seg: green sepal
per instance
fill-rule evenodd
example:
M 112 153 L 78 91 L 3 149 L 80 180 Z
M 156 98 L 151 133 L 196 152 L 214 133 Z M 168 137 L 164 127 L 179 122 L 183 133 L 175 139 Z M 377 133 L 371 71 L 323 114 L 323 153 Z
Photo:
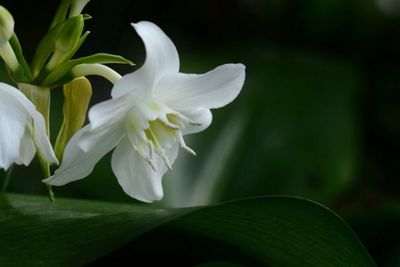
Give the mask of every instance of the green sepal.
M 52 71 L 43 81 L 43 85 L 53 87 L 59 86 L 68 82 L 75 78 L 71 72 L 72 68 L 79 64 L 107 64 L 114 63 L 134 65 L 131 61 L 122 57 L 118 55 L 115 55 L 103 53 L 99 53 L 93 55 L 81 58 L 71 60 L 66 63 L 61 65 Z
M 26 83 L 19 83 L 18 87 L 23 94 L 34 104 L 36 108 L 42 115 L 45 121 L 46 129 L 47 136 L 50 137 L 50 103 L 51 99 L 50 88 L 41 86 L 34 85 Z M 36 148 L 36 152 L 45 178 L 50 176 L 50 165 L 41 154 L 40 150 Z M 55 197 L 51 185 L 47 185 L 48 195 L 49 193 L 49 199 L 54 203 Z
M 40 86 L 24 83 L 20 83 L 19 82 L 18 87 L 21 91 L 35 106 L 38 111 L 42 114 L 44 118 L 46 123 L 47 133 L 49 136 L 49 122 L 50 100 L 50 90 L 48 87 Z
M 74 56 L 75 54 L 83 44 L 87 37 L 90 33 L 90 31 L 86 31 L 85 33 L 81 35 L 78 41 L 73 49 L 69 51 L 67 59 L 68 57 L 68 59 L 72 58 L 73 54 Z
M 57 66 L 70 59 L 74 54 L 78 50 L 74 48 L 79 45 L 79 46 L 84 25 L 84 20 L 83 16 L 77 16 L 69 23 L 65 24 L 60 33 L 55 40 L 55 47 L 54 52 L 46 66 L 44 71 L 50 71 Z
M 65 40 L 69 38 L 65 33 L 66 31 L 75 33 L 75 36 L 71 36 L 73 40 L 67 42 L 71 51 L 75 48 L 70 46 L 79 44 L 80 34 L 77 38 L 76 34 L 77 31 L 72 29 L 74 28 L 81 29 L 82 32 L 84 20 L 82 16 L 77 16 L 68 19 L 58 24 L 49 31 L 44 37 L 41 41 L 37 49 L 32 61 L 31 66 L 31 70 L 34 78 L 37 78 L 43 67 L 45 65 L 49 58 L 55 50 L 57 45 L 57 49 L 63 48 L 64 51 L 69 49 L 66 46 L 64 48 L 59 39 Z
M 79 77 L 64 85 L 63 88 L 64 99 L 63 112 L 64 119 L 58 134 L 57 139 L 55 145 L 55 154 L 60 161 L 62 158 L 63 152 L 66 145 L 70 139 L 84 124 L 89 104 L 92 94 L 92 87 L 88 79 L 84 77 Z
M 89 20 L 93 18 L 90 14 L 80 14 L 82 15 L 84 20 Z
M 50 29 L 54 28 L 53 27 L 66 20 L 68 12 L 70 8 L 71 2 L 71 0 L 62 0 L 56 12 L 56 14 L 51 24 Z
M 52 22 L 51 25 L 50 30 L 58 24 L 61 23 L 67 19 L 76 16 L 80 15 L 81 12 L 90 0 L 63 0 L 60 5 Z M 85 20 L 91 18 L 91 16 L 89 15 L 83 14 Z

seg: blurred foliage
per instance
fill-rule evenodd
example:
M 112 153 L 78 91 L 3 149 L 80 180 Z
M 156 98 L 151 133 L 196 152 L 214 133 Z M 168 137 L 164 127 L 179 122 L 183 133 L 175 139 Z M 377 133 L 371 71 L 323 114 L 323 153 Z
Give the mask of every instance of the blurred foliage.
M 189 143 L 199 155 L 194 158 L 181 152 L 181 158 L 173 171 L 164 179 L 167 193 L 165 201 L 159 205 L 188 206 L 255 195 L 286 194 L 306 197 L 326 204 L 343 215 L 349 221 L 380 266 L 399 266 L 400 237 L 395 233 L 399 224 L 400 158 L 400 12 L 395 0 L 269 0 L 141 1 L 119 1 L 110 7 L 110 1 L 97 0 L 90 3 L 86 11 L 95 18 L 86 23 L 92 32 L 81 53 L 107 52 L 120 54 L 139 63 L 144 59 L 144 49 L 140 40 L 128 24 L 133 21 L 150 20 L 160 25 L 176 44 L 182 60 L 182 71 L 200 73 L 227 62 L 243 62 L 247 67 L 247 80 L 240 97 L 230 106 L 214 112 L 214 123 L 207 131 L 189 138 Z M 11 10 L 17 22 L 16 30 L 28 57 L 32 56 L 36 44 L 50 22 L 58 1 L 16 1 L 6 0 L 1 3 Z M 57 195 L 108 200 L 133 201 L 123 194 L 111 171 L 109 158 L 104 158 L 89 178 L 55 190 Z M 37 193 L 46 191 L 39 182 L 39 169 L 35 163 L 30 169 L 18 167 L 10 187 L 11 192 Z M 106 82 L 92 76 L 95 97 L 92 104 L 109 97 L 111 86 Z M 55 92 L 52 105 L 57 111 L 52 114 L 54 136 L 61 120 L 62 92 Z M 121 73 L 133 71 L 130 67 L 117 67 Z M 2 81 L 6 78 L 5 72 L 0 73 Z

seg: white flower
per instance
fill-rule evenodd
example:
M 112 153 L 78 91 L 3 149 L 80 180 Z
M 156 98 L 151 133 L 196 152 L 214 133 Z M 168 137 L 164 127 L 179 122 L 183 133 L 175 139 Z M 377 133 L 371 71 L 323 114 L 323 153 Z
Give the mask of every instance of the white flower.
M 46 133 L 45 121 L 42 115 L 37 111 L 35 107 L 26 97 L 26 96 L 17 89 L 4 83 L 0 83 L 0 168 L 7 170 L 12 163 L 29 165 L 33 158 L 36 152 L 36 147 L 45 160 L 50 163 L 58 164 L 58 162 Z
M 173 43 L 158 26 L 150 22 L 140 22 L 133 25 L 139 35 L 143 40 L 147 52 L 145 64 L 138 70 L 121 78 L 114 87 L 111 94 L 113 99 L 95 105 L 89 112 L 90 124 L 78 131 L 67 145 L 60 168 L 46 182 L 52 185 L 62 185 L 86 177 L 93 169 L 95 164 L 109 151 L 115 147 L 112 157 L 112 169 L 124 191 L 132 197 L 142 201 L 150 202 L 163 198 L 162 177 L 167 170 L 171 168 L 176 158 L 180 147 L 194 154 L 193 150 L 187 147 L 183 139 L 183 135 L 199 132 L 210 126 L 212 116 L 209 109 L 222 107 L 234 100 L 239 93 L 243 85 L 245 77 L 245 66 L 241 64 L 228 64 L 220 66 L 209 72 L 201 75 L 180 73 L 178 53 Z

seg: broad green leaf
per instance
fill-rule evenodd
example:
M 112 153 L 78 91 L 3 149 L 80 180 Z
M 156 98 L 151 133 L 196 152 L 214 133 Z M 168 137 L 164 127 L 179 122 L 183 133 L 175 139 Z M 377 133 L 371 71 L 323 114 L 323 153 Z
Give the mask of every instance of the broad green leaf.
M 175 220 L 170 227 L 177 230 L 209 238 L 212 240 L 228 244 L 236 250 L 244 253 L 259 261 L 272 266 L 322 266 L 326 267 L 333 266 L 375 266 L 365 249 L 352 231 L 343 220 L 328 209 L 316 203 L 293 197 L 264 197 L 232 202 L 211 207 L 206 207 Z
M 54 204 L 49 202 L 47 198 L 21 195 L 2 195 L 0 202 L 0 266 L 77 266 L 91 262 L 113 252 L 128 243 L 132 244 L 141 235 L 139 243 L 149 235 L 141 236 L 155 228 L 168 233 L 172 236 L 187 235 L 200 236 L 210 242 L 202 249 L 206 251 L 213 246 L 234 248 L 234 255 L 228 251 L 224 260 L 230 262 L 239 255 L 267 265 L 296 267 L 297 266 L 355 266 L 366 267 L 375 265 L 362 245 L 355 235 L 342 219 L 326 208 L 307 200 L 288 197 L 267 197 L 240 200 L 213 206 L 184 209 L 162 209 L 149 205 L 133 205 L 76 200 L 58 199 Z M 161 243 L 156 242 L 151 245 L 156 257 L 156 252 L 165 249 L 174 250 L 174 243 L 166 247 L 160 247 Z M 131 259 L 135 254 L 135 249 L 129 252 Z
M 240 265 L 233 263 L 222 261 L 212 261 L 214 262 L 209 262 L 200 264 L 195 266 L 196 267 L 243 267 L 243 265 Z

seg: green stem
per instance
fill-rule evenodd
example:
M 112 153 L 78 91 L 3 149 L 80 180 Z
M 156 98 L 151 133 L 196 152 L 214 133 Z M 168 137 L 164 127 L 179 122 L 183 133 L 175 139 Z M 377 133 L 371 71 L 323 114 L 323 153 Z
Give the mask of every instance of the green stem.
M 40 154 L 39 155 L 39 159 L 43 174 L 44 178 L 44 179 L 50 177 L 51 175 L 50 171 L 50 167 L 48 163 L 44 160 Z M 48 196 L 51 202 L 55 202 L 55 196 L 53 191 L 51 185 L 47 185 L 48 192 Z
M 6 172 L 5 179 L 2 186 L 1 191 L 3 193 L 5 193 L 8 187 L 9 183 L 11 179 L 12 174 L 14 167 L 14 165 L 11 165 L 9 169 Z

